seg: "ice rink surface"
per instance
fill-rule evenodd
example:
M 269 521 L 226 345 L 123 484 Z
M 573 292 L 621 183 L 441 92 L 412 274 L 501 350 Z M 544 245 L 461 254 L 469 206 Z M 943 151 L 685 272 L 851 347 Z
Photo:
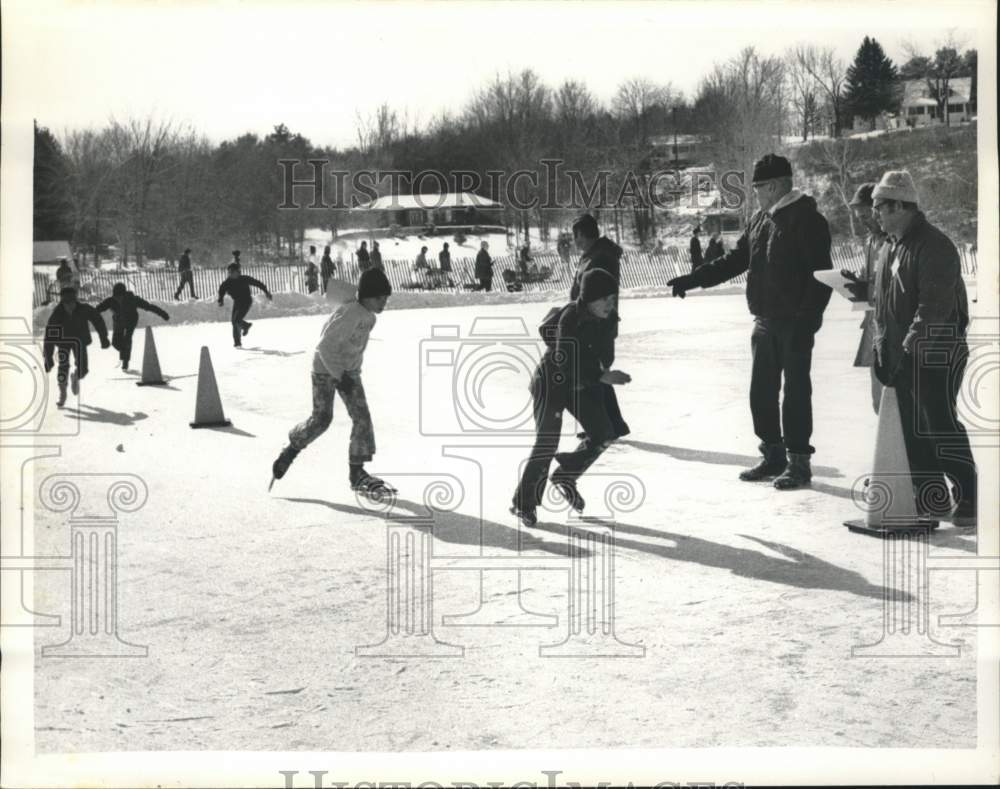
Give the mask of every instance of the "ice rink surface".
M 390 515 L 428 515 L 424 492 L 443 509 L 395 554 L 386 541 L 410 529 L 361 504 L 347 486 L 348 418 L 338 400 L 332 429 L 304 452 L 269 495 L 270 466 L 292 426 L 310 413 L 312 351 L 324 319 L 319 315 L 257 320 L 241 352 L 232 348 L 228 323 L 158 327 L 155 336 L 168 387 L 137 387 L 95 343 L 78 407 L 46 413 L 46 426 L 80 423 L 58 456 L 35 460 L 36 481 L 50 474 L 131 473 L 149 486 L 146 506 L 120 518 L 118 553 L 118 632 L 124 640 L 149 647 L 145 659 L 35 659 L 36 735 L 39 752 L 133 750 L 440 750 L 613 747 L 779 746 L 974 747 L 976 735 L 976 646 L 972 628 L 942 627 L 937 618 L 975 607 L 975 573 L 930 573 L 930 636 L 961 648 L 957 657 L 852 657 L 852 647 L 878 642 L 883 634 L 883 543 L 844 529 L 843 520 L 861 516 L 851 491 L 870 469 L 876 424 L 867 370 L 852 368 L 861 317 L 835 298 L 813 350 L 814 480 L 811 489 L 786 492 L 736 479 L 757 454 L 748 405 L 751 320 L 742 295 L 696 295 L 684 299 L 624 299 L 616 363 L 634 382 L 617 391 L 632 434 L 609 449 L 580 484 L 589 512 L 601 515 L 609 487 L 638 491 L 611 519 L 568 526 L 565 512 L 540 510 L 538 529 L 520 530 L 506 508 L 531 435 L 491 433 L 489 420 L 515 429 L 524 410 L 536 327 L 550 303 L 386 311 L 377 319 L 362 373 L 379 449 L 369 468 L 401 489 Z M 434 568 L 432 605 L 412 584 L 399 595 L 413 616 L 433 619 L 433 637 L 387 640 L 388 560 L 415 563 L 424 547 Z M 199 352 L 203 343 L 210 348 L 229 430 L 192 430 Z M 36 611 L 63 615 L 63 627 L 37 629 L 36 645 L 59 643 L 68 637 L 67 573 L 35 573 Z M 66 517 L 35 506 L 35 554 L 68 553 Z M 930 538 L 931 557 L 974 553 L 977 537 L 944 524 Z M 606 629 L 590 639 L 569 639 L 570 613 L 582 602 Z M 482 329 L 525 321 L 530 341 L 472 338 L 473 320 Z M 383 643 L 374 652 L 427 650 L 428 656 L 370 656 L 359 648 Z M 613 599 L 595 581 L 581 598 L 580 578 L 612 577 Z M 570 540 L 581 532 L 614 536 L 614 544 Z M 573 563 L 566 547 L 573 541 L 594 561 Z M 141 329 L 132 366 L 142 369 Z

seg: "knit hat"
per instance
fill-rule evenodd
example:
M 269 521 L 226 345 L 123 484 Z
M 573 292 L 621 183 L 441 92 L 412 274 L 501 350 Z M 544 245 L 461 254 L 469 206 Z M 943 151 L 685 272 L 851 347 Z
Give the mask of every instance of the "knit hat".
M 752 183 L 756 183 L 782 177 L 792 177 L 792 170 L 789 160 L 779 155 L 769 153 L 765 155 L 754 164 L 752 179 Z
M 885 172 L 880 181 L 875 187 L 872 194 L 873 199 L 878 198 L 896 201 L 918 203 L 917 191 L 911 175 L 907 170 L 889 171 Z
M 584 274 L 581 281 L 580 300 L 584 303 L 589 303 L 617 293 L 619 289 L 614 277 L 603 269 L 592 269 Z
M 359 301 L 368 298 L 377 298 L 391 295 L 392 291 L 392 287 L 384 272 L 380 269 L 367 269 L 361 275 L 359 282 L 357 297 Z
M 232 255 L 237 258 L 239 258 L 241 253 L 240 254 L 240 250 L 233 250 Z
M 876 185 L 874 182 L 868 182 L 860 185 L 855 192 L 849 204 L 851 207 L 871 207 L 873 202 L 872 193 Z

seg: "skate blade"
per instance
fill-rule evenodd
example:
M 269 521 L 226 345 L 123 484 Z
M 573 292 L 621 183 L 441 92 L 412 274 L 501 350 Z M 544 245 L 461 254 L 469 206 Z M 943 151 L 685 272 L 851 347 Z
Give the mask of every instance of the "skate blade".
M 271 492 L 272 488 L 276 481 L 276 478 L 272 476 L 270 483 L 268 487 L 268 492 Z

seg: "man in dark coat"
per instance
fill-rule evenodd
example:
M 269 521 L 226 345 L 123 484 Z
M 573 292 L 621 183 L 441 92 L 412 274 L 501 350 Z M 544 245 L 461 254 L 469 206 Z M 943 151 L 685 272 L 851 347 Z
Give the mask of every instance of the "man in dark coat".
M 373 241 L 373 246 L 370 260 L 372 269 L 384 270 L 382 256 L 378 241 Z
M 813 429 L 810 374 L 813 343 L 832 291 L 814 278 L 814 271 L 833 268 L 830 254 L 831 240 L 827 222 L 817 209 L 815 200 L 792 188 L 792 170 L 786 158 L 768 153 L 754 165 L 753 188 L 759 206 L 733 250 L 711 263 L 702 265 L 694 272 L 668 281 L 675 296 L 683 297 L 688 289 L 714 286 L 748 271 L 746 292 L 749 308 L 755 319 L 751 342 L 753 359 L 750 392 L 751 412 L 763 459 L 758 465 L 741 473 L 740 478 L 748 482 L 777 476 L 773 485 L 779 489 L 794 489 L 811 483 L 810 455 L 816 450 L 809 443 Z
M 96 308 L 99 313 L 111 309 L 113 318 L 113 325 L 111 345 L 118 350 L 122 370 L 128 369 L 131 354 L 133 334 L 138 323 L 138 309 L 155 313 L 164 320 L 169 321 L 169 315 L 162 309 L 145 301 L 127 289 L 125 283 L 117 282 L 112 289 L 112 296 L 99 303 Z
M 98 333 L 101 347 L 105 349 L 110 346 L 106 325 L 98 311 L 89 304 L 77 301 L 77 294 L 75 288 L 67 287 L 60 290 L 60 302 L 54 309 L 47 322 L 43 347 L 44 363 L 46 374 L 54 367 L 53 355 L 58 350 L 57 380 L 59 389 L 58 407 L 65 404 L 68 379 L 74 394 L 79 394 L 79 383 L 87 374 L 89 368 L 87 347 L 91 344 L 90 323 Z M 74 356 L 75 368 L 73 374 L 69 377 L 69 360 L 71 352 Z
M 449 273 L 452 271 L 451 260 L 451 255 L 448 242 L 445 242 L 442 249 L 439 253 L 438 258 L 439 264 L 439 268 L 442 273 Z
M 492 291 L 493 265 L 491 257 L 488 251 L 489 245 L 487 241 L 481 241 L 481 248 L 477 254 L 475 262 L 475 276 L 479 283 L 475 290 Z
M 704 261 L 699 237 L 700 231 L 700 227 L 695 227 L 693 231 L 689 247 L 692 270 L 694 271 L 702 265 Z
M 876 374 L 884 385 L 896 388 L 901 421 L 911 471 L 919 476 L 915 484 L 943 474 L 953 482 L 952 494 L 957 504 L 950 520 L 957 527 L 977 526 L 977 472 L 966 430 L 957 417 L 957 398 L 968 357 L 966 334 L 969 323 L 968 301 L 957 250 L 948 237 L 928 221 L 918 207 L 917 191 L 908 171 L 888 171 L 873 191 L 873 207 L 889 239 L 889 251 L 876 274 L 874 360 Z
M 176 301 L 179 297 L 186 283 L 188 285 L 191 298 L 198 298 L 194 292 L 193 277 L 190 255 L 191 250 L 188 248 L 181 254 L 178 264 L 178 271 L 180 278 L 179 284 L 174 297 Z
M 228 293 L 233 301 L 233 305 L 231 317 L 234 347 L 242 347 L 241 336 L 245 336 L 253 324 L 244 320 L 252 305 L 251 287 L 262 290 L 270 301 L 272 295 L 264 284 L 252 277 L 240 273 L 239 267 L 235 262 L 228 266 L 229 276 L 220 286 L 218 293 L 218 304 L 222 307 L 224 296 Z
M 372 266 L 369 252 L 367 248 L 367 241 L 362 241 L 357 252 L 357 261 L 359 273 L 362 273 Z
M 329 280 L 333 277 L 334 271 L 334 264 L 330 254 L 331 247 L 327 245 L 324 250 L 320 265 L 320 275 L 322 283 L 322 293 L 326 294 Z
M 615 301 L 614 308 L 608 318 L 610 335 L 612 340 L 607 349 L 606 359 L 602 359 L 606 369 L 610 369 L 615 357 L 614 340 L 618 335 L 619 316 L 617 299 L 620 282 L 620 260 L 623 249 L 605 236 L 601 236 L 595 218 L 589 214 L 583 214 L 573 224 L 572 229 L 575 245 L 581 254 L 570 290 L 570 300 L 576 300 L 579 296 L 581 279 L 589 270 L 602 269 L 611 275 L 615 283 Z M 614 388 L 609 385 L 602 387 L 606 407 L 613 426 L 614 438 L 619 438 L 629 434 L 631 430 L 623 418 Z

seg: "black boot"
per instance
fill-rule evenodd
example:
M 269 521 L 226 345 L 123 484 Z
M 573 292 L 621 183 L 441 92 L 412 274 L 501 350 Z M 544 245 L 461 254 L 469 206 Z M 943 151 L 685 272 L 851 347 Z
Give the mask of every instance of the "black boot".
M 811 480 L 810 454 L 800 453 L 789 452 L 788 456 L 789 460 L 788 465 L 784 472 L 773 481 L 774 488 L 781 490 L 790 490 L 808 486 Z
M 585 501 L 578 491 L 575 481 L 561 478 L 556 471 L 551 478 L 551 482 L 553 486 L 570 506 L 575 512 L 583 512 L 585 505 Z
M 283 448 L 277 459 L 273 462 L 272 471 L 274 479 L 282 479 L 293 462 L 300 452 L 290 445 Z
M 761 443 L 758 447 L 763 456 L 762 460 L 755 466 L 740 473 L 740 479 L 744 481 L 760 481 L 781 474 L 786 468 L 788 461 L 783 443 Z

